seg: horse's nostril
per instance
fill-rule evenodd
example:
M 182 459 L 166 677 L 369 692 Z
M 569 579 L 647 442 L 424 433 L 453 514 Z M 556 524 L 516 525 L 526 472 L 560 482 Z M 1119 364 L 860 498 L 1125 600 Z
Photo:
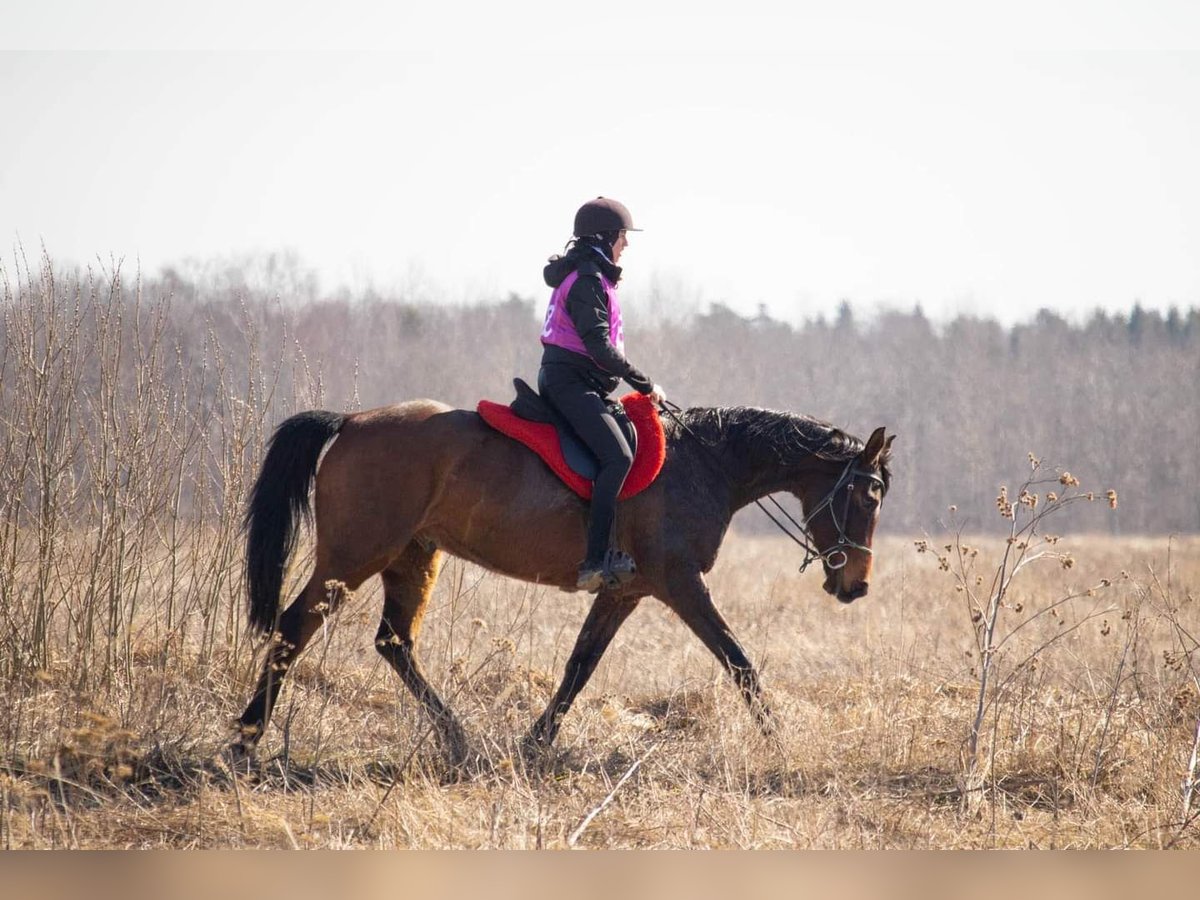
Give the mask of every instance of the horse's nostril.
M 868 593 L 869 585 L 866 581 L 858 581 L 848 590 L 837 593 L 838 599 L 845 604 L 864 596 Z

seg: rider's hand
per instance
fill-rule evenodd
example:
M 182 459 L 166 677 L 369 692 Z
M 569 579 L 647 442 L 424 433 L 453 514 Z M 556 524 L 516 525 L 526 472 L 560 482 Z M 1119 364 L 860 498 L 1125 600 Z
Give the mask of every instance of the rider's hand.
M 652 402 L 660 406 L 666 402 L 666 394 L 664 389 L 658 384 L 654 384 L 651 393 L 648 395 Z

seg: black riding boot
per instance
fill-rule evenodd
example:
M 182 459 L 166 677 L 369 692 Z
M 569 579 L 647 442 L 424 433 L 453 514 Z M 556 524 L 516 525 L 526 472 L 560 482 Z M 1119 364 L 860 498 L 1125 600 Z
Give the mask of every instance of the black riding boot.
M 606 586 L 613 587 L 630 579 L 635 570 L 632 558 L 615 548 L 615 518 L 617 498 L 632 464 L 633 455 L 625 438 L 601 396 L 578 371 L 568 366 L 544 365 L 539 372 L 539 392 L 565 419 L 597 458 L 599 469 L 594 483 L 589 513 L 586 556 L 579 568 L 577 585 L 578 589 L 594 592 Z

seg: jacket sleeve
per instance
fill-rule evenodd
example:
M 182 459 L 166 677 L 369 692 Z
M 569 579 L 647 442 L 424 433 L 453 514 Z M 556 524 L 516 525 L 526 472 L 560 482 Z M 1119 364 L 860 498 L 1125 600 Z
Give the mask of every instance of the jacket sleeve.
M 611 343 L 609 336 L 610 325 L 607 298 L 597 276 L 582 273 L 568 292 L 566 304 L 568 314 L 585 347 L 595 363 L 605 372 L 624 379 L 628 384 L 640 393 L 647 394 L 653 390 L 653 383 L 626 359 L 622 352 Z

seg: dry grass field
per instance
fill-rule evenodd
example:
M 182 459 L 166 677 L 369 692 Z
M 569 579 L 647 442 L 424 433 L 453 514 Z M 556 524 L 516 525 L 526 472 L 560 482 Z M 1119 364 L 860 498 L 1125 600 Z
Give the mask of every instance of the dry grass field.
M 1062 541 L 1073 563 L 1050 560 L 1019 573 L 1000 618 L 1000 633 L 1028 621 L 997 656 L 973 778 L 964 776 L 964 744 L 979 692 L 975 626 L 952 577 L 910 540 L 882 539 L 871 595 L 847 607 L 822 594 L 817 573 L 800 576 L 786 540 L 732 535 L 711 580 L 719 605 L 761 670 L 779 728 L 762 737 L 716 660 L 656 601 L 645 601 L 619 634 L 546 759 L 522 759 L 520 737 L 549 698 L 586 609 L 584 597 L 506 580 L 451 559 L 444 570 L 422 640 L 426 668 L 464 718 L 480 757 L 471 772 L 450 772 L 415 703 L 371 647 L 381 596 L 370 583 L 333 619 L 293 671 L 254 770 L 233 776 L 220 757 L 258 665 L 232 597 L 219 617 L 168 612 L 168 566 L 145 571 L 141 603 L 122 605 L 127 621 L 95 622 L 92 643 L 82 647 L 72 597 L 62 596 L 49 666 L 23 674 L 11 660 L 0 706 L 0 847 L 107 847 L 720 847 L 765 848 L 1196 847 L 1195 805 L 1183 797 L 1194 755 L 1198 711 L 1194 651 L 1200 578 L 1200 539 L 1073 537 Z M 1003 542 L 981 538 L 981 561 L 993 560 Z M 187 596 L 176 571 L 175 595 Z
M 787 540 L 732 533 L 710 581 L 718 604 L 762 673 L 777 729 L 761 735 L 716 661 L 657 601 L 646 601 L 627 622 L 545 757 L 522 757 L 520 739 L 551 696 L 585 613 L 587 598 L 500 578 L 451 559 L 438 584 L 421 644 L 427 671 L 471 733 L 476 757 L 468 771 L 451 771 L 416 704 L 372 647 L 382 599 L 371 581 L 329 621 L 291 673 L 254 767 L 233 773 L 222 757 L 261 664 L 243 612 L 241 512 L 273 424 L 300 408 L 356 406 L 323 398 L 323 370 L 289 334 L 272 332 L 263 304 L 195 305 L 194 321 L 176 318 L 170 300 L 98 275 L 59 278 L 48 259 L 0 278 L 0 847 L 1196 847 L 1197 831 L 1200 538 L 1074 536 L 1035 548 L 1045 556 L 993 590 L 993 575 L 1005 554 L 1029 555 L 1022 523 L 1058 524 L 1058 509 L 1093 496 L 1103 516 L 1105 488 L 1033 466 L 1029 482 L 981 513 L 1013 526 L 1013 538 L 944 538 L 916 534 L 879 540 L 871 595 L 847 607 L 824 595 L 819 573 L 796 574 L 799 556 Z M 1160 502 L 1138 477 L 1178 475 L 1177 496 L 1189 497 L 1188 463 L 1127 449 L 1130 507 Z M 931 482 L 915 468 L 899 468 L 891 511 Z M 949 444 L 973 484 L 989 484 L 976 448 Z M 1170 417 L 1182 437 L 1155 437 L 1164 453 L 1186 452 L 1189 419 Z M 514 371 L 511 360 L 483 359 L 487 373 Z M 1082 430 L 1087 446 L 1116 439 Z M 375 373 L 393 391 L 387 368 Z

